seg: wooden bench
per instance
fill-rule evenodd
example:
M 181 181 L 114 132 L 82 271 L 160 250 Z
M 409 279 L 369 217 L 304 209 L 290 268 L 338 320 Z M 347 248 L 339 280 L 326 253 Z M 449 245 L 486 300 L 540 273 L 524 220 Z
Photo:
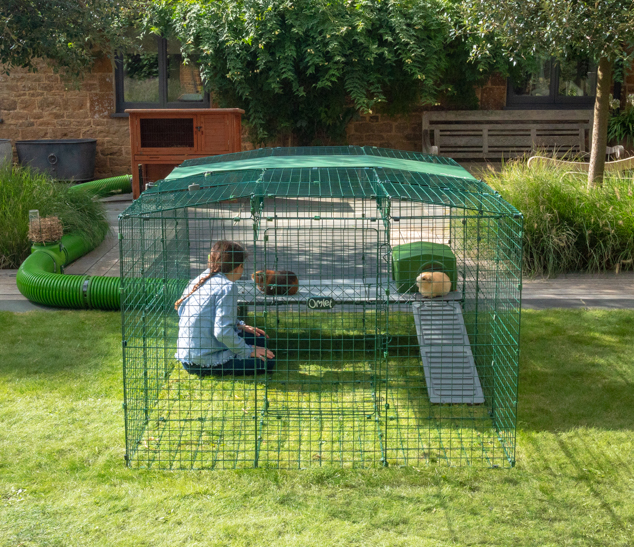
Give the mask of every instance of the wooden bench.
M 559 155 L 569 154 L 576 155 L 585 153 L 591 140 L 593 110 L 506 110 L 504 111 L 449 111 L 427 112 L 423 114 L 423 152 L 451 157 L 455 159 L 469 159 L 480 160 L 509 158 L 530 154 L 536 150 Z

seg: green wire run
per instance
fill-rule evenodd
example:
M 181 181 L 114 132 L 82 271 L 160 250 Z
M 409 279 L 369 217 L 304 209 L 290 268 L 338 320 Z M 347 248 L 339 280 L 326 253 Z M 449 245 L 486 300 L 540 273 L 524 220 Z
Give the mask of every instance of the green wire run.
M 121 302 L 127 465 L 144 469 L 228 469 L 256 467 L 294 469 L 328 466 L 354 468 L 421 465 L 510 467 L 515 464 L 521 289 L 522 215 L 483 182 L 476 180 L 451 159 L 370 147 L 313 147 L 264 149 L 186 161 L 178 171 L 182 176 L 159 181 L 120 215 Z M 248 251 L 243 278 L 237 282 L 239 318 L 270 335 L 265 344 L 275 355 L 275 369 L 254 377 L 213 374 L 203 378 L 187 373 L 176 359 L 180 321 L 173 304 L 187 284 L 206 269 L 210 246 L 220 239 L 241 242 Z M 416 278 L 424 271 L 447 275 L 448 293 L 435 299 L 422 296 Z M 257 284 L 256 271 L 291 272 L 298 278 L 296 294 L 284 293 L 284 284 L 272 282 L 272 292 Z

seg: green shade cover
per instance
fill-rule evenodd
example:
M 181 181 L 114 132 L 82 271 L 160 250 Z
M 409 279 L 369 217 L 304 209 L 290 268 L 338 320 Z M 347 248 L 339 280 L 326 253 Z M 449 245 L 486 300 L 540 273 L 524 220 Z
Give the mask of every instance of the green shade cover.
M 457 277 L 456 258 L 449 246 L 437 243 L 422 241 L 395 246 L 392 250 L 392 276 L 397 285 L 397 289 L 401 294 L 417 290 L 416 281 L 417 276 L 424 271 L 441 271 L 448 275 L 452 284 L 451 290 L 455 292 L 457 285 Z
M 258 169 L 291 169 L 332 167 L 343 168 L 385 168 L 465 179 L 476 180 L 468 171 L 458 165 L 446 165 L 429 162 L 385 157 L 344 155 L 322 156 L 299 156 L 276 156 L 192 165 L 183 165 L 175 168 L 165 180 L 173 180 L 213 172 Z

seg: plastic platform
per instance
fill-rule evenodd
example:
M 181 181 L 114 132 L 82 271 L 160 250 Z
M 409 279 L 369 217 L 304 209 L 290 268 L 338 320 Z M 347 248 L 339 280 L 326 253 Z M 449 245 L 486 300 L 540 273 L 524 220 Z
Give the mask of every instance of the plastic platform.
M 281 305 L 303 303 L 309 298 L 331 298 L 340 304 L 366 304 L 386 301 L 393 304 L 416 302 L 422 302 L 426 300 L 418 291 L 402 294 L 398 292 L 397 285 L 394 281 L 383 279 L 379 284 L 363 282 L 362 280 L 344 279 L 321 280 L 317 279 L 300 279 L 297 294 L 290 296 L 268 296 L 256 289 L 253 281 L 236 281 L 239 295 L 238 300 L 240 305 L 249 305 L 269 303 Z M 443 301 L 462 299 L 462 294 L 456 290 L 443 297 Z M 389 294 L 384 290 L 389 288 Z

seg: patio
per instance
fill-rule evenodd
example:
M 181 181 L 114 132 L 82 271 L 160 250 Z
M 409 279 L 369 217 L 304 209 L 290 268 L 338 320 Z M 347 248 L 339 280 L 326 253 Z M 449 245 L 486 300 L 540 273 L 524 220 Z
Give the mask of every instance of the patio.
M 616 275 L 612 272 L 600 274 L 565 274 L 553 279 L 525 279 L 523 284 L 522 305 L 524 309 L 569 308 L 628 309 L 634 309 L 634 272 L 624 272 Z M 118 230 L 117 217 L 132 201 L 131 194 L 104 199 L 109 223 L 112 231 L 100 246 L 66 268 L 65 274 L 84 274 L 100 276 L 119 276 Z M 16 270 L 0 270 L 0 311 L 26 312 L 36 310 L 47 310 L 54 311 L 58 309 L 31 303 L 20 294 L 15 283 Z

